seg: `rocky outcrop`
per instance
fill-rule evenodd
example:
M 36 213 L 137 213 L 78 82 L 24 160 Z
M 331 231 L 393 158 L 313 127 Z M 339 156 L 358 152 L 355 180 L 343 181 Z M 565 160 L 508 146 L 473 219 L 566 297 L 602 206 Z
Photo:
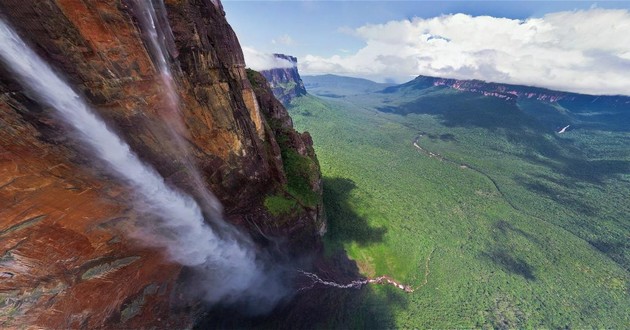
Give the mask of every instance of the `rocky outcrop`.
M 173 117 L 159 73 L 146 46 L 147 40 L 140 29 L 133 1 L 29 0 L 0 1 L 0 13 L 41 56 L 58 71 L 129 144 L 142 159 L 153 166 L 169 183 L 195 195 L 199 194 L 188 171 L 180 147 L 170 136 L 172 129 L 185 141 L 193 162 L 200 169 L 204 186 L 215 193 L 224 206 L 225 218 L 242 228 L 263 236 L 285 235 L 293 251 L 303 251 L 316 242 L 324 227 L 321 209 L 321 179 L 309 136 L 295 132 L 285 111 L 266 89 L 252 88 L 244 67 L 242 51 L 218 1 L 201 0 L 165 1 L 166 17 L 160 24 L 170 25 L 173 37 L 168 44 L 169 61 L 180 99 L 182 124 L 178 125 Z M 129 203 L 133 195 L 127 186 L 111 177 L 72 136 L 65 124 L 50 109 L 41 106 L 6 69 L 0 64 L 0 255 L 0 327 L 87 328 L 111 327 L 138 328 L 158 325 L 163 328 L 181 328 L 192 324 L 192 303 L 179 294 L 182 267 L 167 261 L 159 251 L 144 246 L 124 234 L 141 215 Z
M 298 71 L 297 64 L 297 58 L 295 57 L 282 54 L 273 54 L 277 58 L 283 60 L 291 64 L 289 67 L 283 68 L 274 68 L 274 69 L 259 71 L 265 77 L 269 84 L 273 93 L 284 105 L 288 105 L 291 100 L 297 97 L 305 95 L 307 92 Z
M 312 234 L 314 229 L 320 236 L 325 233 L 326 229 L 325 217 L 321 201 L 322 188 L 322 179 L 318 161 L 316 157 L 311 136 L 308 132 L 300 133 L 294 130 L 292 120 L 284 106 L 276 99 L 265 79 L 260 73 L 248 69 L 247 73 L 260 105 L 269 131 L 273 132 L 274 140 L 270 139 L 272 148 L 279 151 L 284 173 L 287 179 L 286 184 L 276 189 L 276 195 L 267 197 L 265 201 L 267 207 L 272 209 L 276 216 L 286 221 L 293 222 L 295 218 L 302 219 L 300 223 L 304 230 L 292 228 L 292 232 L 284 232 L 284 236 L 295 242 L 307 242 L 316 243 Z M 278 206 L 281 202 L 285 203 L 284 207 Z M 279 154 L 275 150 L 273 154 Z

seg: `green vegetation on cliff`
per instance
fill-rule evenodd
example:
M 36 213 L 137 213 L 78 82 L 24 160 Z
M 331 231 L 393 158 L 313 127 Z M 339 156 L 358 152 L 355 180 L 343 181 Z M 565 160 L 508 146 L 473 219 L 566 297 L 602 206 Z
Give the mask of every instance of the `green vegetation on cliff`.
M 310 183 L 317 179 L 319 172 L 318 166 L 313 159 L 299 154 L 294 150 L 283 146 L 281 146 L 282 154 L 282 158 L 287 179 L 287 192 L 298 200 L 303 205 L 309 207 L 313 207 L 319 202 L 320 198 L 318 194 L 312 190 Z
M 294 211 L 298 205 L 311 208 L 316 206 L 320 201 L 320 195 L 312 189 L 310 183 L 318 179 L 319 171 L 316 163 L 310 158 L 299 154 L 293 149 L 288 147 L 280 141 L 281 151 L 284 169 L 287 179 L 287 185 L 283 187 L 283 195 L 275 195 L 267 196 L 264 202 L 266 209 L 274 216 L 290 214 Z
M 630 137 L 626 131 L 582 129 L 559 135 L 514 103 L 447 89 L 422 90 L 427 96 L 371 94 L 334 100 L 306 96 L 293 101 L 289 110 L 297 129 L 311 133 L 324 177 L 324 199 L 329 225 L 325 241 L 328 256 L 345 250 L 366 277 L 388 275 L 417 289 L 411 295 L 385 286 L 373 286 L 351 307 L 338 306 L 336 314 L 327 316 L 326 327 L 359 325 L 370 319 L 370 327 L 429 328 L 521 328 L 525 327 L 570 328 L 598 327 L 623 328 L 630 324 L 628 231 L 630 154 L 627 149 Z
M 283 215 L 292 213 L 295 209 L 297 205 L 296 201 L 294 199 L 290 199 L 282 196 L 273 195 L 265 197 L 264 205 L 271 214 L 275 216 Z
M 321 202 L 320 190 L 318 191 L 320 176 L 320 170 L 312 146 L 307 141 L 309 137 L 300 135 L 293 129 L 289 115 L 283 105 L 275 100 L 267 82 L 261 74 L 251 69 L 246 70 L 247 77 L 256 94 L 269 130 L 273 133 L 279 149 L 282 162 L 282 169 L 286 179 L 286 184 L 279 187 L 271 194 L 265 197 L 264 206 L 273 216 L 291 215 L 304 209 L 315 209 Z M 268 150 L 273 150 L 272 141 L 266 141 Z

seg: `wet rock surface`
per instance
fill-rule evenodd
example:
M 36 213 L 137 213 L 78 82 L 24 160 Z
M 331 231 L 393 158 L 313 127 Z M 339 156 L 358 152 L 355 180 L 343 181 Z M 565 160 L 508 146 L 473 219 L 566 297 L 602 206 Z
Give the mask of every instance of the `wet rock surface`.
M 307 167 L 312 172 L 309 189 L 317 198 L 289 213 L 273 215 L 265 205 L 265 198 L 283 191 L 289 180 L 283 151 L 316 161 L 309 136 L 294 131 L 286 111 L 267 91 L 252 88 L 245 69 L 242 51 L 219 3 L 201 0 L 165 1 L 167 17 L 173 36 L 168 45 L 169 60 L 179 94 L 182 124 L 177 124 L 168 104 L 158 71 L 145 45 L 146 41 L 137 21 L 131 1 L 31 0 L 7 0 L 0 3 L 1 14 L 34 49 L 74 87 L 145 162 L 151 164 L 169 183 L 194 196 L 198 194 L 182 158 L 182 151 L 169 135 L 173 129 L 185 140 L 193 162 L 200 170 L 204 183 L 222 202 L 227 220 L 256 235 L 286 238 L 291 251 L 308 251 L 317 241 L 324 226 L 321 203 L 321 180 L 318 166 Z M 181 266 L 171 263 L 158 251 L 144 246 L 127 235 L 133 226 L 147 219 L 133 208 L 134 194 L 125 183 L 117 181 L 78 140 L 64 123 L 24 88 L 4 66 L 0 64 L 0 327 L 89 328 L 115 327 L 138 328 L 154 326 L 180 328 L 191 324 L 196 304 L 179 295 Z

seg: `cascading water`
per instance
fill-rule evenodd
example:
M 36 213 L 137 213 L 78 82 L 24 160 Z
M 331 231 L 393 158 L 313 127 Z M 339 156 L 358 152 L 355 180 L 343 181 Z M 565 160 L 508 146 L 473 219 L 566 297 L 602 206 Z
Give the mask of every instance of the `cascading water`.
M 179 100 L 175 82 L 172 75 L 168 60 L 168 46 L 173 43 L 172 32 L 168 23 L 165 6 L 162 0 L 147 1 L 135 0 L 132 3 L 142 31 L 144 31 L 147 46 L 152 56 L 154 63 L 159 71 L 162 85 L 165 88 L 170 115 L 177 115 L 173 119 L 177 121 L 177 125 L 183 125 L 180 115 Z M 355 280 L 345 284 L 324 280 L 315 273 L 297 270 L 298 273 L 306 277 L 312 282 L 310 286 L 301 288 L 297 291 L 302 291 L 312 288 L 317 284 L 342 289 L 360 288 L 370 283 L 385 284 L 390 284 L 409 292 L 414 292 L 412 289 L 384 276 L 372 279 L 365 279 Z M 185 158 L 187 167 L 201 191 L 202 195 L 207 191 L 203 186 L 200 175 L 190 160 L 188 154 L 181 155 Z M 176 130 L 169 126 L 169 132 L 181 151 L 186 149 L 186 144 Z M 210 201 L 213 205 L 217 205 L 216 198 L 208 192 L 204 198 Z
M 174 47 L 173 36 L 166 15 L 166 11 L 163 1 L 157 0 L 154 5 L 152 1 L 142 0 L 134 0 L 132 4 L 149 52 L 159 73 L 160 81 L 165 93 L 167 113 L 163 115 L 168 118 L 165 123 L 168 133 L 177 146 L 176 152 L 180 154 L 179 161 L 183 162 L 195 185 L 197 192 L 208 207 L 213 219 L 221 215 L 221 206 L 216 198 L 205 186 L 198 170 L 187 151 L 188 146 L 181 134 L 186 134 L 181 116 L 180 101 L 175 82 L 169 65 L 167 48 Z
M 317 284 L 328 287 L 340 289 L 359 289 L 368 284 L 388 284 L 409 293 L 413 293 L 415 289 L 408 285 L 401 284 L 387 276 L 379 276 L 381 277 L 354 280 L 347 283 L 340 283 L 335 281 L 325 280 L 315 273 L 299 270 L 296 271 L 311 281 L 310 285 L 298 289 L 298 292 L 314 288 Z
M 0 60 L 22 85 L 33 94 L 36 100 L 56 110 L 62 119 L 76 131 L 80 140 L 118 177 L 128 183 L 149 206 L 149 210 L 159 221 L 151 227 L 151 240 L 146 243 L 164 249 L 169 258 L 178 263 L 193 267 L 204 274 L 203 279 L 208 282 L 206 288 L 200 288 L 208 301 L 237 301 L 243 299 L 266 303 L 266 307 L 272 306 L 282 295 L 284 288 L 275 277 L 268 276 L 264 267 L 257 259 L 254 249 L 231 236 L 220 237 L 205 223 L 200 207 L 192 198 L 168 186 L 160 175 L 153 169 L 140 161 L 127 144 L 111 131 L 103 121 L 97 117 L 82 98 L 69 86 L 40 58 L 31 50 L 7 24 L 0 19 Z

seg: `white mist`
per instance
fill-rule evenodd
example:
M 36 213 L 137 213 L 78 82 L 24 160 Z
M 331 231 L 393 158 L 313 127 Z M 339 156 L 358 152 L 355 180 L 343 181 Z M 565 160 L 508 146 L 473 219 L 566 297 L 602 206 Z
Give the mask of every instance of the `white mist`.
M 173 36 L 168 21 L 165 7 L 163 1 L 158 0 L 154 6 L 153 1 L 135 0 L 132 3 L 140 29 L 143 33 L 147 49 L 152 56 L 153 62 L 159 74 L 159 78 L 166 102 L 165 107 L 168 112 L 164 115 L 168 118 L 164 122 L 171 139 L 178 147 L 173 152 L 179 154 L 179 160 L 183 163 L 191 177 L 195 186 L 197 194 L 201 197 L 207 211 L 210 211 L 212 218 L 219 217 L 222 211 L 222 206 L 215 196 L 208 190 L 203 182 L 202 177 L 187 151 L 189 146 L 181 134 L 186 134 L 183 122 L 181 117 L 180 100 L 168 60 L 167 43 L 173 43 Z

